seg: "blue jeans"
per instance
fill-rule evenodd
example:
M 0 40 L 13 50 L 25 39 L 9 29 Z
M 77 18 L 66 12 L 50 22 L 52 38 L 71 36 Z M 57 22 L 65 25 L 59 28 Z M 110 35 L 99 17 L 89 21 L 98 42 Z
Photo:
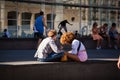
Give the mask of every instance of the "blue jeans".
M 49 54 L 48 57 L 44 58 L 46 59 L 42 58 L 38 58 L 37 60 L 41 62 L 57 62 L 61 60 L 61 57 L 65 54 L 63 52 L 59 53 L 55 53 L 53 52 Z

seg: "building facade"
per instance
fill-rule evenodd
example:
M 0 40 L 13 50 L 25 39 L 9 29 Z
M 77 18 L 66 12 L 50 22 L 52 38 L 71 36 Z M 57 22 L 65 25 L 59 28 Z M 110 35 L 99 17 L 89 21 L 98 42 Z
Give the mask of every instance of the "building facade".
M 108 23 L 109 27 L 108 25 L 109 29 L 111 25 L 114 21 L 117 25 L 117 29 L 120 34 L 120 0 L 1 0 L 0 3 L 0 37 L 2 37 L 4 28 L 5 29 L 9 29 L 8 30 L 11 36 L 9 37 L 14 38 L 33 38 L 34 31 L 33 30 L 34 22 L 36 18 L 41 10 L 45 12 L 45 16 L 47 24 L 47 26 L 51 29 L 56 29 L 58 32 L 58 25 L 62 20 L 66 19 L 71 23 L 74 25 L 70 26 L 72 25 L 67 25 L 68 31 L 72 31 L 73 32 L 77 30 L 81 35 L 90 35 L 91 33 L 92 26 L 93 22 L 97 22 L 99 27 L 105 23 Z M 72 19 L 73 18 L 76 20 L 72 21 Z M 64 33 L 64 30 L 61 31 Z

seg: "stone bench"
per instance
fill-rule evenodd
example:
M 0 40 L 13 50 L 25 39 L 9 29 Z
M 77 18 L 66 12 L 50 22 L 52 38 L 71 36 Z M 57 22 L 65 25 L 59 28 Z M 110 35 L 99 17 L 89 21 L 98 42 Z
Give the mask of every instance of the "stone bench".
M 78 38 L 79 40 L 83 42 L 83 43 L 87 49 L 96 49 L 97 41 L 98 40 L 93 40 L 92 37 L 81 37 L 83 38 Z M 103 39 L 102 46 L 101 45 L 102 49 L 113 49 L 114 47 L 115 41 L 111 39 L 110 44 L 111 42 L 112 47 L 111 45 L 111 48 L 108 47 L 108 43 L 107 39 Z
M 30 38 L 6 38 L 8 39 L 4 38 L 0 38 L 0 50 L 33 50 L 37 49 L 38 43 L 42 42 L 41 41 L 41 39 L 39 40 L 40 39 Z M 96 49 L 96 45 L 97 43 L 96 42 L 98 41 L 95 41 L 91 38 L 87 37 L 85 38 L 83 37 L 78 39 L 83 42 L 83 43 L 87 49 Z M 104 39 L 103 41 L 102 48 L 105 49 L 109 49 L 107 45 L 107 40 Z M 112 40 L 112 44 L 113 46 L 113 42 Z

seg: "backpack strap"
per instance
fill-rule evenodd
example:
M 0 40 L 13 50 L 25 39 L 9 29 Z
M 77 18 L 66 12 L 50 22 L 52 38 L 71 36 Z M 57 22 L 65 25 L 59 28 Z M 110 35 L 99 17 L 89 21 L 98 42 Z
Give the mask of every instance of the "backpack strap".
M 77 49 L 77 52 L 79 52 L 79 48 L 81 47 L 81 42 L 79 40 L 79 45 Z

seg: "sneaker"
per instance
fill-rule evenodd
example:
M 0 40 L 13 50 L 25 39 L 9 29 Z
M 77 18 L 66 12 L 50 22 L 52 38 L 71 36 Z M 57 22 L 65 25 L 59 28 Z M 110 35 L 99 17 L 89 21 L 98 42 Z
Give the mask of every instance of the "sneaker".
M 96 47 L 97 51 L 99 48 L 100 47 Z
M 101 49 L 101 45 L 100 47 L 96 47 L 97 50 Z

